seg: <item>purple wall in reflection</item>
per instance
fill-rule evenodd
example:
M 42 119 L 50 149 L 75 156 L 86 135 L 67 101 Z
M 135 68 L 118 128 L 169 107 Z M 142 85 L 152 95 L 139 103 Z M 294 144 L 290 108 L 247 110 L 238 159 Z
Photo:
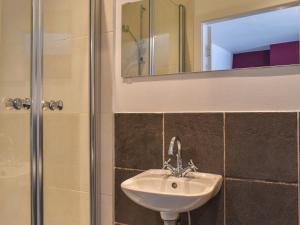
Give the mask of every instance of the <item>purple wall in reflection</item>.
M 269 49 L 264 51 L 247 52 L 243 53 L 235 54 L 233 56 L 233 68 L 240 68 L 259 67 L 266 66 L 270 65 L 270 53 Z
M 271 45 L 270 64 L 271 66 L 278 65 L 284 65 L 295 64 L 299 64 L 299 41 L 295 41 L 295 42 L 284 43 Z
M 299 53 L 300 50 L 299 41 L 284 43 L 275 44 L 271 45 L 269 50 L 250 52 L 235 54 L 233 56 L 233 68 L 243 68 L 256 67 L 281 65 L 300 64 L 300 60 Z

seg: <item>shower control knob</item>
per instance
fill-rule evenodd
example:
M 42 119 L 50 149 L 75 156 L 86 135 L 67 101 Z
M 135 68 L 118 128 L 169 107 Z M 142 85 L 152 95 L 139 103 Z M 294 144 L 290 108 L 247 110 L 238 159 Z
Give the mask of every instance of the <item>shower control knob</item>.
M 58 100 L 60 101 L 57 101 L 57 106 L 58 110 L 62 110 L 64 105 L 62 100 Z
M 13 98 L 15 99 L 10 98 L 8 100 L 7 98 L 5 105 L 8 109 L 12 109 L 19 110 L 24 109 L 29 110 L 31 107 L 31 100 L 28 98 L 23 99 L 19 98 Z
M 49 110 L 53 111 L 58 110 L 62 110 L 63 108 L 63 101 L 61 100 L 56 101 L 52 100 L 48 101 L 44 101 L 43 104 L 43 109 L 45 110 Z
M 6 104 L 5 104 L 8 109 L 10 109 L 21 110 L 23 105 L 22 101 L 23 100 L 19 98 L 15 98 L 13 99 L 9 98 L 8 100 L 7 98 Z
M 23 104 L 23 108 L 29 110 L 31 107 L 31 99 L 27 98 L 25 98 L 22 103 Z

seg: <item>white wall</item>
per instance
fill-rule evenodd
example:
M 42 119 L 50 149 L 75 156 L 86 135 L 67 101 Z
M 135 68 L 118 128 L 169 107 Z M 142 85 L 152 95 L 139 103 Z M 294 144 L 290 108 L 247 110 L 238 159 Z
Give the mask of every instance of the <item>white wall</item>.
M 233 58 L 233 54 L 229 51 L 215 44 L 212 44 L 211 47 L 211 55 L 212 65 L 211 69 L 214 70 L 223 70 L 232 69 Z
M 115 97 L 114 108 L 114 112 L 205 112 L 228 111 L 292 111 L 300 109 L 300 91 L 299 87 L 300 81 L 300 66 L 293 66 L 289 67 L 266 68 L 216 72 L 208 72 L 206 75 L 198 73 L 183 75 L 166 76 L 164 77 L 137 78 L 129 80 L 123 80 L 117 72 L 115 79 L 115 89 L 114 93 Z

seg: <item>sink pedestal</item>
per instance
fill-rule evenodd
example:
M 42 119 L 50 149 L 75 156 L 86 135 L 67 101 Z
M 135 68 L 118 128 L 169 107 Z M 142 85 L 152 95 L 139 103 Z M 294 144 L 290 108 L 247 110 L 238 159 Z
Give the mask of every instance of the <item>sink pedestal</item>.
M 179 217 L 179 213 L 175 212 L 160 212 L 161 218 L 165 221 L 176 221 Z
M 179 213 L 173 212 L 160 212 L 161 217 L 164 222 L 164 225 L 176 225 L 177 223 L 177 221 L 179 217 Z
M 177 225 L 177 220 L 173 221 L 169 221 L 165 220 L 164 223 L 164 225 Z

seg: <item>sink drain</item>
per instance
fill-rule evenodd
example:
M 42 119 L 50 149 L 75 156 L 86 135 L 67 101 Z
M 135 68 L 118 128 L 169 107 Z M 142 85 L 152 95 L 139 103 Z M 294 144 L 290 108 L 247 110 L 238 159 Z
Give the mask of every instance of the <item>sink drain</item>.
M 176 189 L 177 187 L 177 183 L 172 183 L 172 188 Z

